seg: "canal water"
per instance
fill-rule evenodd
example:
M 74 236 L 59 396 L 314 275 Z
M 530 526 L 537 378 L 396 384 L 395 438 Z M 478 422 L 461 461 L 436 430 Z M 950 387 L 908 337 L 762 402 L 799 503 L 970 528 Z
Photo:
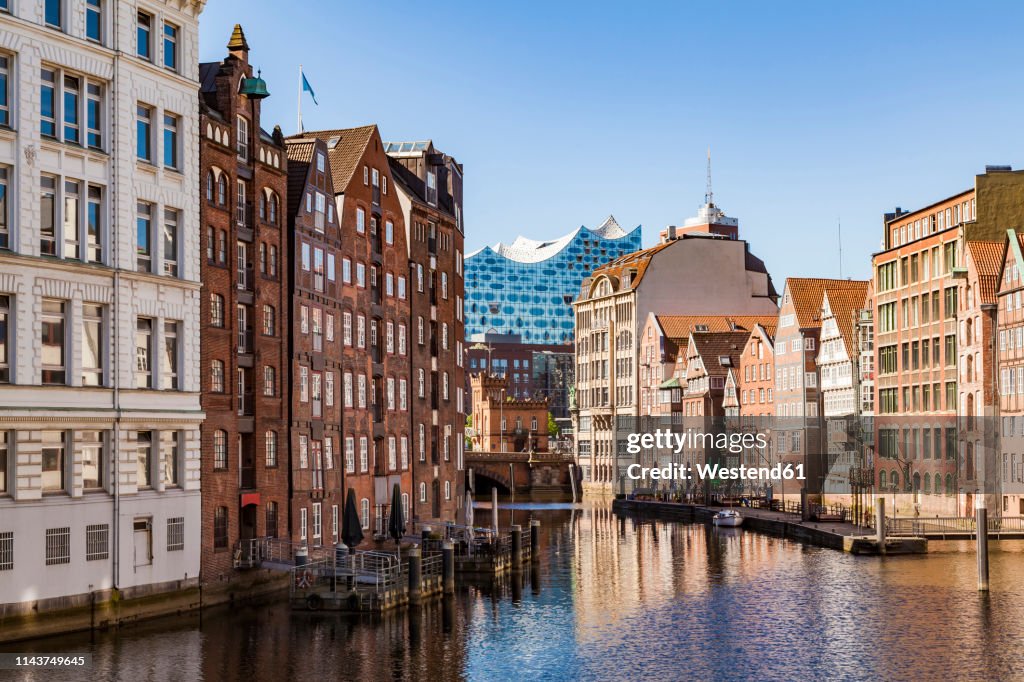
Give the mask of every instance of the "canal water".
M 88 675 L 44 671 L 16 674 L 0 670 L 0 679 L 165 681 L 178 680 L 499 680 L 661 680 L 1024 679 L 1024 542 L 992 543 L 991 593 L 981 597 L 976 591 L 975 560 L 971 543 L 934 543 L 928 556 L 881 558 L 857 557 L 737 529 L 714 529 L 701 525 L 617 518 L 606 504 L 537 505 L 502 511 L 502 524 L 542 520 L 542 561 L 520 577 L 460 586 L 454 600 L 432 602 L 420 609 L 378 617 L 291 613 L 282 601 L 139 625 L 114 633 L 72 636 L 6 646 L 4 652 L 91 652 L 94 665 Z M 487 524 L 488 510 L 479 509 L 476 523 Z

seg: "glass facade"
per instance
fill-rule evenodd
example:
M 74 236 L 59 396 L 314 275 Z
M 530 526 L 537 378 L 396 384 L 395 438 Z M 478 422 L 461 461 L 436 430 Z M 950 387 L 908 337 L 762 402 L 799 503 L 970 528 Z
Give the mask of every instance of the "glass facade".
M 518 334 L 524 343 L 541 344 L 572 344 L 574 321 L 571 303 L 577 295 L 583 280 L 600 266 L 622 255 L 641 249 L 641 226 L 627 233 L 611 218 L 594 230 L 583 227 L 557 240 L 541 242 L 519 238 L 510 246 L 500 244 L 482 249 L 465 257 L 466 302 L 465 307 L 466 338 L 485 333 Z

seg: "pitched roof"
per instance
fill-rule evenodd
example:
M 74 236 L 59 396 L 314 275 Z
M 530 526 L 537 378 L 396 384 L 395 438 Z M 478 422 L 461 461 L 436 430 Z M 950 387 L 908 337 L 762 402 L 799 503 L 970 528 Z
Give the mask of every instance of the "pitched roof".
M 710 376 L 718 376 L 726 374 L 730 367 L 735 367 L 739 365 L 739 360 L 749 336 L 749 331 L 729 331 L 716 333 L 693 333 L 690 338 L 694 348 L 701 358 L 706 372 Z M 725 357 L 729 358 L 730 365 L 723 365 L 721 361 Z
M 323 140 L 327 143 L 329 163 L 335 192 L 344 192 L 356 170 L 364 151 L 377 130 L 377 126 L 373 124 L 367 126 L 345 129 L 336 129 L 317 131 L 307 131 L 294 137 L 311 137 Z
M 860 292 L 860 300 L 858 306 L 862 304 L 867 291 L 863 287 L 865 283 L 859 280 L 812 278 L 787 278 L 786 283 L 786 290 L 789 294 L 799 327 L 804 328 L 818 328 L 821 324 L 821 309 L 825 290 L 841 292 L 846 289 L 852 289 Z
M 773 335 L 777 322 L 777 315 L 745 315 L 735 316 L 723 315 L 719 316 L 709 315 L 682 316 L 676 315 L 662 315 L 655 317 L 663 332 L 670 339 L 686 339 L 700 325 L 706 326 L 706 331 L 714 333 L 741 330 L 750 333 L 758 323 L 765 328 L 769 335 Z
M 288 217 L 295 216 L 302 198 L 309 174 L 309 167 L 312 161 L 314 151 L 317 141 L 309 138 L 287 138 L 285 142 L 286 147 L 288 178 Z
M 996 295 L 1006 246 L 1005 242 L 972 240 L 967 242 L 967 249 L 974 264 L 977 272 L 979 283 L 979 304 L 991 304 L 996 302 Z
M 848 354 L 852 357 L 856 350 L 854 323 L 858 311 L 863 308 L 867 294 L 869 282 L 865 280 L 846 280 L 846 286 L 827 286 L 824 294 L 822 308 L 826 296 L 833 316 Z
M 662 250 L 678 242 L 678 240 L 658 244 L 651 247 L 623 255 L 596 269 L 593 274 L 591 280 L 600 275 L 606 275 L 621 281 L 623 273 L 631 269 L 635 269 L 636 273 L 631 279 L 630 288 L 635 288 L 640 282 L 653 256 Z

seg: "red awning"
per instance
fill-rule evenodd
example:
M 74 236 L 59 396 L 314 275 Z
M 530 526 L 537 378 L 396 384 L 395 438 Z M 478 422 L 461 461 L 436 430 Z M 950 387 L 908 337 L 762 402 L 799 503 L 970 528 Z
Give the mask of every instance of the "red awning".
M 245 507 L 251 505 L 260 505 L 260 492 L 255 493 L 243 493 L 241 497 L 241 507 Z

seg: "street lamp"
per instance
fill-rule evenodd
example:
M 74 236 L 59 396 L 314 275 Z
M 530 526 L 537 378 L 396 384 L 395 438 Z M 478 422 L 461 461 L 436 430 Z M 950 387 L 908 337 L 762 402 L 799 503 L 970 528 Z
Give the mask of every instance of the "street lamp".
M 505 390 L 503 387 L 500 391 L 499 413 L 500 427 L 500 451 L 505 453 L 505 439 L 504 435 L 505 427 L 505 423 L 503 415 L 503 407 L 505 400 Z
M 898 485 L 894 483 L 892 486 L 893 502 L 893 516 L 895 519 L 896 513 L 896 493 L 898 489 Z
M 492 346 L 486 344 L 479 342 L 469 347 L 469 350 L 487 351 L 488 362 L 487 363 L 487 370 L 485 374 L 490 374 L 492 365 L 491 364 L 491 358 L 493 350 Z

